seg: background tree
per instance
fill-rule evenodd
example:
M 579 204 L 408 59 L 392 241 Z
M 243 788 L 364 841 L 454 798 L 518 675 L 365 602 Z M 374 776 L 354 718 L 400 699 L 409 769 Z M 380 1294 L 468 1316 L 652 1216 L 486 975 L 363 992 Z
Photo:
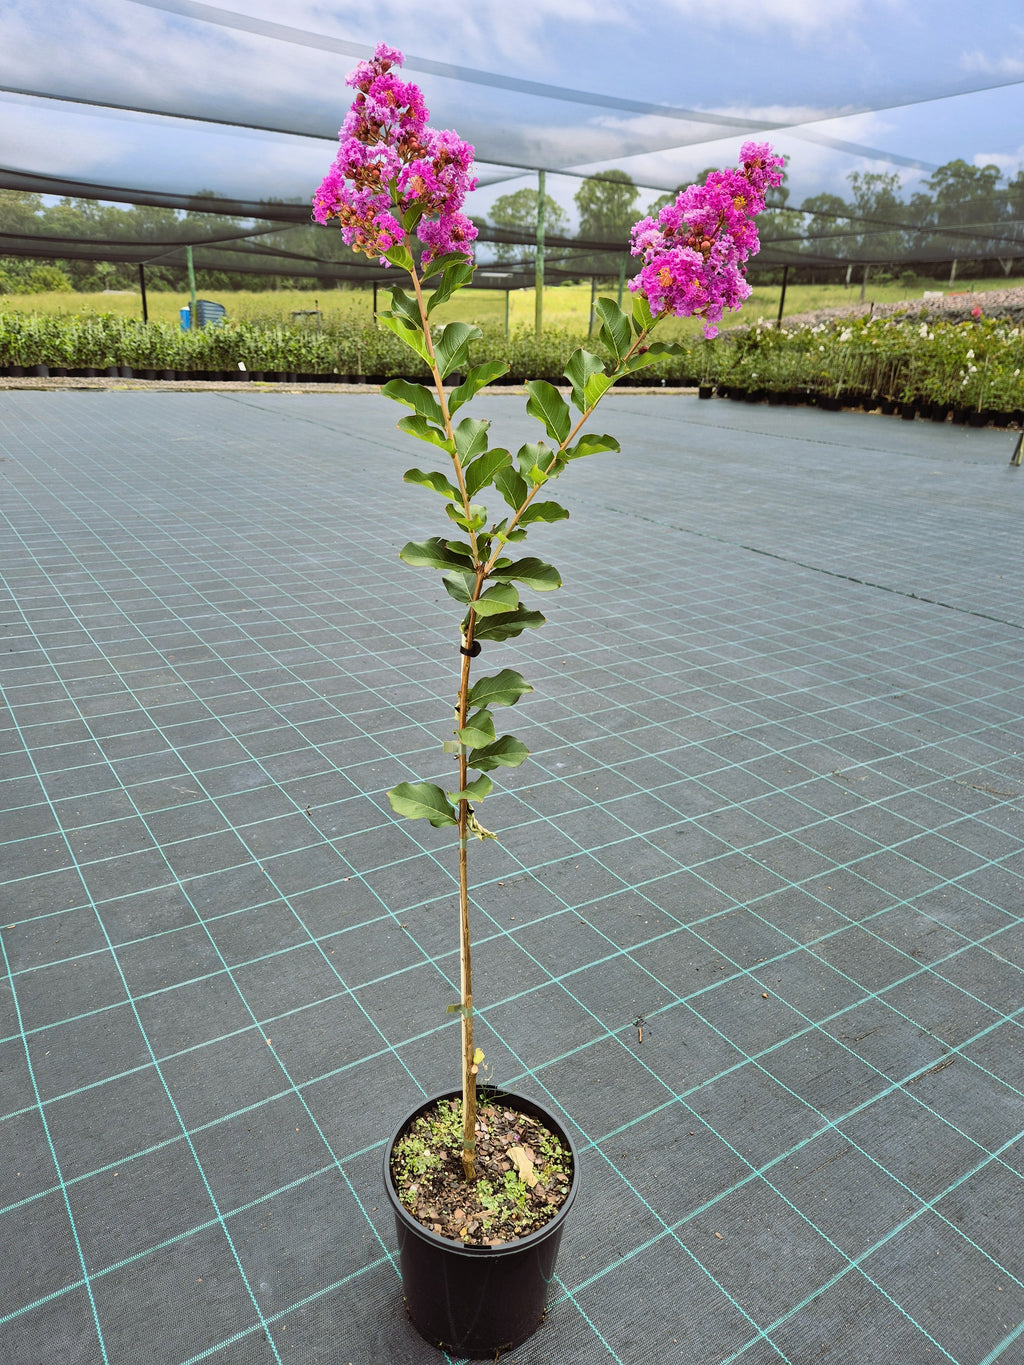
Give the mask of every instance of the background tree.
M 618 275 L 623 253 L 628 253 L 630 230 L 639 215 L 636 208 L 639 192 L 630 175 L 618 168 L 597 173 L 583 181 L 574 198 L 580 217 L 579 237 L 586 240 L 607 241 L 618 249 L 610 253 L 588 254 L 581 258 L 578 267 L 582 275 Z
M 907 223 L 907 206 L 900 196 L 901 180 L 899 172 L 851 172 L 848 176 L 852 191 L 851 209 L 854 216 L 868 221 L 853 225 L 859 230 L 854 245 L 857 253 L 890 265 L 907 253 L 909 239 L 904 229 L 893 224 Z
M 524 188 L 496 199 L 491 207 L 490 222 L 494 227 L 519 232 L 531 236 L 535 235 L 537 218 L 538 194 L 536 189 Z M 537 255 L 535 247 L 511 243 L 497 243 L 494 248 L 497 261 L 504 263 L 532 263 Z M 545 234 L 562 234 L 568 223 L 568 215 L 550 195 L 544 194 Z
M 946 252 L 960 259 L 999 256 L 1001 247 L 1008 256 L 1014 248 L 997 240 L 1015 233 L 1010 193 L 998 190 L 1001 174 L 998 167 L 990 164 L 981 168 L 956 159 L 939 167 L 925 183 L 930 193 L 917 193 L 910 202 L 914 220 L 927 231 L 917 239 L 925 246 L 934 233 L 949 229 L 949 235 L 940 236 L 937 243 Z
M 810 254 L 823 253 L 841 258 L 851 250 L 856 239 L 859 235 L 849 221 L 850 208 L 841 196 L 829 193 L 822 193 L 805 199 L 801 206 L 801 212 L 804 216 L 802 230 L 811 240 L 806 243 L 805 250 Z

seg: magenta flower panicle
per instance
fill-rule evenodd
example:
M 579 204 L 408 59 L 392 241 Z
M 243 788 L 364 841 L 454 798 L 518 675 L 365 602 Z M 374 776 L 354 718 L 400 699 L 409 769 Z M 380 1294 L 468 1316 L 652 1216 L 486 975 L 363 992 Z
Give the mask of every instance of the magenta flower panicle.
M 461 210 L 466 194 L 477 185 L 471 174 L 474 149 L 452 132 L 428 128 L 429 114 L 418 86 L 400 79 L 393 72 L 404 60 L 402 53 L 381 43 L 371 60 L 360 62 L 345 80 L 358 93 L 339 133 L 339 149 L 333 164 L 313 198 L 313 218 L 322 224 L 337 217 L 344 241 L 355 250 L 388 264 L 385 253 L 406 241 L 406 224 L 413 225 L 424 248 L 423 262 L 454 251 L 469 256 L 478 230 Z
M 630 282 L 630 289 L 644 295 L 655 318 L 671 313 L 677 316 L 698 316 L 704 320 L 704 336 L 717 336 L 717 325 L 726 309 L 737 309 L 752 291 L 745 278 L 745 261 L 760 249 L 754 216 L 765 208 L 765 189 L 781 185 L 784 162 L 767 143 L 746 142 L 740 149 L 741 166 L 710 173 L 704 186 L 691 185 L 659 213 L 656 220 L 646 217 L 632 228 L 632 254 L 642 258 L 641 272 Z

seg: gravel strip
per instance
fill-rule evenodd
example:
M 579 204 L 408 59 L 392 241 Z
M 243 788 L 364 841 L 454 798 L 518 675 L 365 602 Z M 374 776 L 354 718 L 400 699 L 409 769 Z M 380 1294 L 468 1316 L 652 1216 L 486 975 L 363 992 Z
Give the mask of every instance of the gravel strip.
M 936 299 L 915 298 L 891 303 L 858 303 L 784 316 L 784 326 L 811 325 L 836 319 L 869 316 L 887 316 L 899 313 L 914 315 L 926 311 L 930 314 L 940 312 L 957 321 L 970 319 L 973 308 L 980 308 L 986 316 L 1005 317 L 1024 323 L 1024 287 L 1016 286 L 974 294 L 970 291 L 947 293 Z

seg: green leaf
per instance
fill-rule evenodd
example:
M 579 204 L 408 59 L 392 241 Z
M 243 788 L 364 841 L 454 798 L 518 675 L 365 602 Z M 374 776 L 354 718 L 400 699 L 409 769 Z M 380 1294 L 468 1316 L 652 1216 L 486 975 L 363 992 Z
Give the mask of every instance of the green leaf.
M 506 502 L 512 509 L 517 510 L 521 506 L 527 495 L 529 490 L 527 483 L 519 473 L 508 465 L 500 471 L 495 480 L 495 484 Z
M 603 322 L 599 333 L 600 339 L 619 362 L 628 351 L 633 339 L 630 320 L 613 299 L 602 297 L 596 300 L 595 310 Z
M 435 308 L 448 301 L 457 290 L 471 283 L 473 278 L 474 268 L 464 257 L 458 263 L 454 262 L 445 268 L 440 282 L 433 292 L 427 303 L 427 314 L 432 313 Z
M 460 1003 L 448 1005 L 445 1013 L 459 1016 L 463 1018 L 468 1019 L 472 1017 L 473 1010 L 472 1006 L 468 1006 Z
M 401 244 L 393 247 L 384 253 L 385 258 L 394 265 L 409 272 L 413 271 L 414 265 L 413 258 L 405 245 Z
M 456 815 L 440 787 L 430 783 L 411 783 L 405 782 L 388 791 L 387 795 L 393 810 L 398 814 L 410 819 L 425 818 L 436 828 L 458 824 Z
M 520 606 L 515 611 L 477 618 L 474 635 L 477 640 L 502 641 L 518 636 L 526 629 L 535 629 L 544 624 L 545 619 L 541 613 L 528 610 Z
M 495 581 L 518 581 L 537 591 L 547 591 L 556 589 L 561 586 L 561 579 L 557 570 L 552 566 L 536 558 L 523 558 L 503 567 L 499 565 L 492 571 L 491 576 Z
M 487 449 L 487 432 L 490 425 L 489 421 L 465 417 L 455 430 L 454 435 L 456 449 L 464 466 Z
M 519 605 L 519 597 L 516 588 L 511 584 L 499 583 L 480 596 L 473 605 L 478 616 L 490 616 L 513 610 Z
M 487 511 L 485 507 L 479 504 L 470 504 L 468 517 L 461 504 L 448 503 L 445 509 L 446 513 L 451 520 L 462 529 L 468 532 L 476 532 L 482 530 L 487 520 Z
M 613 379 L 603 374 L 591 374 L 588 378 L 584 387 L 584 399 L 587 410 L 592 409 L 607 390 L 614 383 Z
M 435 356 L 442 377 L 446 376 L 453 370 L 465 366 L 468 358 L 468 346 L 470 341 L 478 339 L 482 336 L 480 329 L 463 322 L 457 321 L 449 323 L 435 332 L 434 337 Z
M 568 518 L 570 514 L 567 509 L 552 501 L 539 502 L 535 501 L 526 508 L 519 518 L 519 526 L 525 526 L 535 522 L 553 523 Z
M 495 738 L 495 732 L 493 720 L 488 711 L 480 710 L 468 719 L 466 725 L 457 731 L 459 742 L 471 748 L 476 748 L 487 745 L 493 742 Z
M 527 413 L 542 422 L 550 438 L 560 445 L 568 438 L 572 428 L 571 414 L 568 405 L 553 385 L 543 380 L 530 380 L 526 385 L 529 395 L 527 403 Z
M 421 330 L 423 325 L 416 299 L 397 286 L 391 288 L 391 315 L 405 320 L 408 324 Z
M 426 279 L 447 269 L 449 266 L 467 261 L 467 254 L 463 252 L 453 252 L 437 257 L 421 268 L 421 278 Z
M 459 494 L 443 473 L 436 471 L 424 472 L 417 468 L 413 468 L 406 471 L 403 476 L 403 480 L 410 483 L 428 488 L 450 499 L 458 499 Z
M 449 412 L 452 414 L 474 396 L 478 391 L 500 375 L 507 373 L 510 367 L 507 362 L 493 361 L 471 367 L 467 372 L 464 382 L 452 391 L 448 398 Z
M 425 212 L 425 205 L 421 202 L 414 201 L 401 215 L 402 224 L 407 233 L 412 232 Z
M 453 599 L 466 606 L 471 602 L 476 580 L 475 574 L 468 572 L 462 572 L 455 570 L 450 570 L 442 574 L 443 585 Z
M 582 436 L 573 446 L 566 449 L 565 455 L 569 460 L 607 451 L 620 451 L 621 447 L 616 439 L 608 435 L 601 435 L 589 433 Z
M 591 375 L 604 373 L 604 363 L 598 356 L 578 348 L 570 358 L 564 372 L 572 388 L 573 401 L 581 413 L 586 411 L 584 392 L 587 382 Z
M 381 323 L 417 354 L 429 364 L 430 358 L 423 332 L 417 327 L 410 326 L 402 319 L 386 313 L 380 313 L 378 316 Z
M 516 703 L 519 696 L 534 690 L 516 670 L 504 669 L 497 674 L 479 679 L 469 691 L 469 704 L 475 707 L 496 705 L 510 706 Z
M 555 452 L 543 442 L 523 444 L 516 456 L 522 475 L 531 483 L 535 485 L 544 482 L 548 475 L 548 469 L 555 457 Z
M 444 544 L 447 550 L 458 557 L 460 566 L 463 568 L 476 566 L 472 548 L 468 543 L 455 540 L 445 540 Z
M 483 453 L 464 469 L 464 476 L 468 495 L 472 498 L 483 488 L 491 484 L 496 473 L 510 463 L 511 457 L 509 450 L 496 448 Z
M 436 536 L 423 541 L 407 543 L 400 552 L 400 559 L 414 567 L 427 567 L 444 570 L 453 568 L 463 570 L 467 567 L 466 560 L 472 563 L 471 553 L 461 554 L 452 549 L 453 542 L 447 542 Z
M 654 327 L 654 320 L 646 297 L 638 291 L 633 297 L 632 323 L 633 329 L 638 336 Z
M 418 413 L 401 418 L 397 424 L 398 429 L 435 446 L 447 453 L 452 454 L 452 443 L 445 437 L 444 433 L 428 423 L 425 417 Z
M 382 395 L 411 408 L 428 420 L 443 427 L 443 414 L 439 403 L 434 393 L 424 385 L 413 383 L 403 379 L 393 379 L 384 385 L 381 391 Z
M 522 764 L 529 755 L 529 750 L 520 740 L 510 735 L 505 735 L 486 747 L 471 752 L 468 756 L 469 765 L 481 771 L 489 771 L 499 766 L 516 767 Z
M 631 358 L 624 367 L 624 373 L 631 373 L 653 363 L 660 358 L 684 356 L 687 351 L 677 343 L 668 343 L 656 342 L 639 354 Z
M 464 800 L 479 802 L 486 798 L 493 789 L 493 781 L 484 774 L 459 791 L 446 793 L 449 799 L 454 803 Z

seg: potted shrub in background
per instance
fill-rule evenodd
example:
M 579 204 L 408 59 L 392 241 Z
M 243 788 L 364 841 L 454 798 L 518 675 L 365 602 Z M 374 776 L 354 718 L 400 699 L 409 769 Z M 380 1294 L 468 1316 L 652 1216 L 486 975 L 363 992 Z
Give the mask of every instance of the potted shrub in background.
M 709 338 L 726 308 L 737 308 L 749 294 L 743 264 L 759 245 L 752 217 L 764 207 L 765 188 L 780 184 L 782 163 L 766 144 L 744 144 L 739 168 L 717 172 L 632 230 L 632 250 L 642 260 L 630 315 L 608 298 L 596 302 L 605 357 L 578 348 L 564 367 L 571 402 L 547 380 L 528 380 L 527 413 L 539 423 L 539 438 L 512 451 L 490 445 L 489 423 L 463 413 L 474 396 L 510 370 L 507 362 L 472 363 L 470 348 L 481 332 L 464 322 L 433 323 L 435 309 L 472 281 L 471 245 L 477 230 L 461 210 L 471 179 L 473 149 L 453 132 L 430 129 L 420 89 L 399 77 L 402 54 L 382 44 L 346 78 L 357 94 L 343 125 L 338 156 L 313 200 L 316 221 L 337 220 L 350 247 L 406 273 L 412 292 L 396 286 L 380 322 L 415 354 L 430 383 L 393 379 L 382 392 L 410 410 L 397 426 L 424 445 L 441 468 L 410 468 L 403 478 L 441 500 L 438 535 L 406 544 L 399 554 L 406 564 L 439 572 L 459 615 L 453 734 L 442 745 L 456 769 L 449 782 L 402 782 L 387 794 L 396 815 L 452 829 L 458 845 L 460 997 L 449 1009 L 461 1019 L 461 1086 L 418 1106 L 386 1146 L 385 1185 L 396 1216 L 406 1301 L 413 1324 L 428 1339 L 460 1355 L 492 1356 L 526 1338 L 540 1323 L 564 1220 L 579 1183 L 576 1156 L 567 1133 L 543 1107 L 491 1087 L 476 1091 L 483 1054 L 475 1045 L 469 909 L 469 846 L 494 836 L 478 818 L 498 768 L 519 766 L 529 754 L 521 740 L 497 730 L 495 714 L 533 689 L 520 673 L 508 668 L 474 677 L 473 660 L 492 645 L 543 625 L 544 617 L 521 594 L 558 589 L 561 580 L 555 567 L 522 551 L 531 525 L 556 523 L 570 514 L 547 494 L 574 460 L 620 448 L 614 437 L 582 430 L 613 383 L 678 350 L 650 339 L 660 319 L 670 314 L 702 317 Z

